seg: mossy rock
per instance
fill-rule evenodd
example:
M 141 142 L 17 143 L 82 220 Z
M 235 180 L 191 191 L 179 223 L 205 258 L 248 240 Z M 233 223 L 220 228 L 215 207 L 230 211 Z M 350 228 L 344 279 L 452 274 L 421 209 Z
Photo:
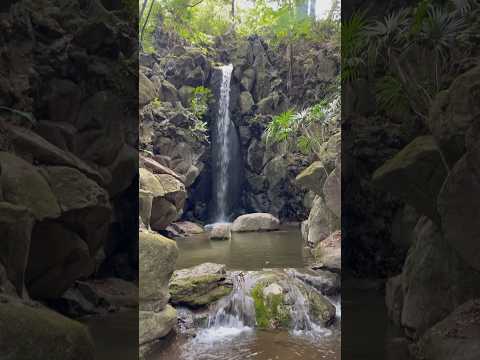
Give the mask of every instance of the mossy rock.
M 270 281 L 265 280 L 258 283 L 252 290 L 251 295 L 254 301 L 256 320 L 256 326 L 260 328 L 270 329 L 283 328 L 289 328 L 291 321 L 290 310 L 289 306 L 285 303 L 283 294 L 271 294 L 265 295 L 264 289 L 269 285 Z
M 84 325 L 60 315 L 43 307 L 35 307 L 11 300 L 13 301 L 0 304 L 0 359 L 28 360 L 37 359 L 62 360 L 94 360 L 94 346 L 88 330 Z

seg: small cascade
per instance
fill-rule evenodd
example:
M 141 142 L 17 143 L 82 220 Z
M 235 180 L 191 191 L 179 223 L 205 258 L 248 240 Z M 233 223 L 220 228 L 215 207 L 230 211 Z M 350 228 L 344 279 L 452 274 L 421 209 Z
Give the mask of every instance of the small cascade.
M 310 316 L 310 303 L 305 293 L 305 288 L 309 291 L 317 291 L 287 270 L 268 270 L 264 271 L 236 272 L 232 273 L 233 283 L 233 290 L 230 294 L 219 301 L 210 309 L 207 328 L 202 330 L 199 335 L 198 341 L 211 342 L 223 337 L 229 337 L 252 331 L 256 325 L 255 303 L 251 293 L 255 286 L 263 280 L 275 277 L 275 282 L 283 289 L 288 306 L 291 319 L 289 330 L 294 335 L 313 338 L 330 335 L 331 331 L 316 323 Z

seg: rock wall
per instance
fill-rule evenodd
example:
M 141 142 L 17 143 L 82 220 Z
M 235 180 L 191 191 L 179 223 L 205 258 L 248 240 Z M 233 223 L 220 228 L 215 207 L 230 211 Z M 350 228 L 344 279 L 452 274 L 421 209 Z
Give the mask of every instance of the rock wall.
M 476 307 L 474 300 L 480 296 L 480 269 L 478 261 L 479 247 L 477 239 L 479 235 L 479 196 L 474 196 L 480 189 L 480 179 L 478 170 L 479 150 L 478 94 L 474 91 L 480 85 L 479 66 L 472 68 L 453 81 L 448 89 L 438 94 L 432 105 L 428 125 L 431 135 L 416 138 L 375 172 L 372 180 L 376 186 L 393 193 L 416 210 L 420 217 L 413 231 L 413 241 L 401 274 L 388 282 L 387 305 L 394 320 L 403 327 L 410 338 L 418 342 L 417 355 L 427 359 L 441 358 L 439 350 L 445 342 L 449 343 L 450 358 L 462 358 L 457 350 L 470 342 L 467 336 L 465 343 L 452 333 L 459 331 L 452 318 L 459 318 L 464 311 L 459 306 L 472 300 L 465 308 Z M 474 358 L 479 356 L 478 349 L 469 354 Z M 440 327 L 445 330 L 445 335 L 437 336 Z M 472 318 L 472 326 L 478 326 L 478 321 Z
M 49 310 L 31 298 L 52 305 L 61 300 L 66 291 L 76 286 L 77 281 L 105 275 L 125 278 L 133 282 L 137 279 L 136 221 L 127 216 L 137 205 L 135 186 L 138 163 L 136 116 L 137 89 L 136 82 L 137 51 L 135 42 L 137 28 L 130 26 L 125 12 L 108 12 L 99 1 L 9 1 L 0 14 L 0 63 L 0 214 L 0 231 L 2 238 L 0 249 L 0 295 L 3 303 L 0 321 L 3 330 L 8 322 L 5 341 L 7 354 L 14 347 L 14 357 L 20 359 L 48 356 L 65 359 L 92 359 L 94 355 L 92 342 L 86 328 Z M 0 358 L 10 358 L 12 353 L 4 356 L 2 347 Z M 33 348 L 23 345 L 26 337 Z

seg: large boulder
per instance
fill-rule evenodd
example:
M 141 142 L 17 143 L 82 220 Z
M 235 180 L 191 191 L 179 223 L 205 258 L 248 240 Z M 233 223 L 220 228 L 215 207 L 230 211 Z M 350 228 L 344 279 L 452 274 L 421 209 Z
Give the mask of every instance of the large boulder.
M 308 247 L 315 247 L 320 242 L 329 236 L 340 227 L 339 220 L 329 209 L 326 205 L 324 199 L 320 196 L 315 196 L 310 214 L 306 224 L 303 229 L 304 231 L 304 239 Z
M 149 103 L 158 96 L 157 90 L 156 90 L 154 85 L 144 74 L 140 72 L 139 75 L 139 104 L 141 108 Z
M 77 279 L 91 275 L 95 269 L 94 260 L 91 256 L 88 246 L 82 238 L 63 224 L 52 221 L 44 221 L 35 225 L 32 234 L 28 265 L 26 271 L 26 283 L 30 294 L 33 298 L 44 299 L 52 299 L 60 297 Z
M 429 328 L 452 312 L 457 305 L 480 295 L 478 284 L 480 280 L 480 273 L 465 264 L 445 240 L 441 231 L 438 226 L 426 217 L 421 217 L 415 229 L 416 238 L 405 262 L 402 276 L 403 304 L 401 319 L 402 326 L 406 328 L 411 337 L 418 338 Z
M 319 242 L 313 250 L 313 254 L 316 261 L 316 267 L 319 268 L 328 270 L 337 273 L 341 271 L 341 231 L 336 231 L 325 239 Z
M 47 218 L 57 218 L 60 214 L 60 209 L 57 201 L 47 181 L 41 174 L 38 168 L 33 166 L 22 159 L 16 156 L 6 152 L 0 152 L 0 181 L 4 200 L 14 205 L 22 206 L 30 210 L 36 220 L 43 220 Z
M 245 232 L 268 231 L 276 230 L 279 228 L 280 222 L 277 218 L 270 214 L 266 213 L 253 213 L 251 214 L 241 215 L 233 221 L 231 232 Z
M 417 345 L 418 354 L 422 359 L 429 360 L 475 360 L 480 358 L 480 300 L 476 299 L 467 302 L 460 306 L 447 317 L 436 324 L 426 332 Z
M 6 277 L 15 289 L 17 295 L 24 296 L 25 272 L 30 248 L 31 234 L 34 222 L 33 216 L 27 208 L 10 204 L 5 202 L 0 202 L 0 232 L 2 235 L 2 241 L 0 245 L 0 266 L 4 267 Z
M 2 299 L 0 309 L 0 323 L 1 335 L 0 358 L 5 359 L 25 360 L 40 359 L 63 360 L 95 360 L 95 351 L 93 342 L 87 328 L 83 325 L 38 305 L 25 304 L 14 300 L 8 301 Z
M 451 84 L 450 88 L 439 93 L 434 100 L 430 112 L 427 123 L 433 135 L 437 141 L 449 165 L 452 166 L 462 155 L 465 151 L 465 136 L 468 129 L 478 117 L 480 114 L 480 105 L 478 99 L 478 88 L 480 84 L 480 66 L 477 66 L 472 69 L 462 74 Z
M 174 304 L 184 305 L 195 308 L 207 305 L 229 294 L 232 289 L 232 284 L 226 281 L 226 274 L 225 265 L 210 263 L 205 263 L 194 267 L 175 271 L 170 281 L 169 288 L 171 295 L 171 302 Z
M 325 200 L 325 203 L 328 208 L 336 217 L 340 218 L 341 214 L 341 168 L 337 167 L 331 172 L 325 181 L 323 188 L 323 192 Z
M 151 232 L 140 232 L 139 237 L 139 294 L 140 306 L 142 310 L 152 311 L 156 311 L 165 307 L 169 300 L 168 283 L 171 276 L 175 268 L 175 263 L 178 256 L 178 249 L 175 242 L 158 234 Z
M 300 173 L 295 179 L 297 184 L 301 187 L 313 191 L 318 195 L 323 194 L 323 188 L 325 180 L 327 179 L 328 173 L 322 162 L 316 161 L 309 166 Z
M 386 295 L 385 299 L 388 315 L 390 319 L 395 324 L 400 327 L 401 323 L 401 317 L 403 305 L 403 297 L 402 276 L 398 275 L 387 280 L 386 285 Z
M 480 167 L 478 160 L 480 157 L 480 146 L 476 150 L 469 152 L 458 161 L 447 178 L 438 198 L 438 209 L 445 238 L 453 249 L 458 252 L 462 259 L 479 272 L 480 270 L 480 197 L 474 194 L 480 194 Z M 472 156 L 475 152 L 478 153 L 478 157 Z
M 177 312 L 171 305 L 167 305 L 164 309 L 156 312 L 152 311 L 147 311 L 139 310 L 139 345 L 143 346 L 153 341 L 168 335 L 177 322 Z
M 240 104 L 240 111 L 242 115 L 245 114 L 249 113 L 251 111 L 254 104 L 254 101 L 252 95 L 247 91 L 245 91 L 240 94 L 239 100 Z
M 438 223 L 439 220 L 436 203 L 438 194 L 446 176 L 446 170 L 434 139 L 432 136 L 422 136 L 416 138 L 401 151 L 379 168 L 375 172 L 373 176 L 373 184 L 378 187 L 393 194 L 398 196 L 418 210 L 418 212 L 428 217 Z
M 218 224 L 213 224 L 210 226 L 209 233 L 209 237 L 210 239 L 219 240 L 230 239 L 231 235 L 231 230 L 232 224 L 228 223 L 216 223 Z

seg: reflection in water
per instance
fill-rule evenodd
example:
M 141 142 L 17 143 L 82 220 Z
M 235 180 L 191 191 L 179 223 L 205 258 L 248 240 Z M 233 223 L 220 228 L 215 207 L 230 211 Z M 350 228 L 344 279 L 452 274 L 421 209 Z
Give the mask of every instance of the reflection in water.
M 138 311 L 127 311 L 100 316 L 95 316 L 87 317 L 81 320 L 84 323 L 89 327 L 96 349 L 95 360 L 138 360 Z
M 207 235 L 203 234 L 186 239 L 178 239 L 177 244 L 179 248 L 179 258 L 177 262 L 178 269 L 194 266 L 206 262 L 213 262 L 225 264 L 231 270 L 257 270 L 267 267 L 271 268 L 294 267 L 302 267 L 306 265 L 306 258 L 303 253 L 303 244 L 300 232 L 297 228 L 287 228 L 280 231 L 256 233 L 233 233 L 231 240 L 209 240 Z

